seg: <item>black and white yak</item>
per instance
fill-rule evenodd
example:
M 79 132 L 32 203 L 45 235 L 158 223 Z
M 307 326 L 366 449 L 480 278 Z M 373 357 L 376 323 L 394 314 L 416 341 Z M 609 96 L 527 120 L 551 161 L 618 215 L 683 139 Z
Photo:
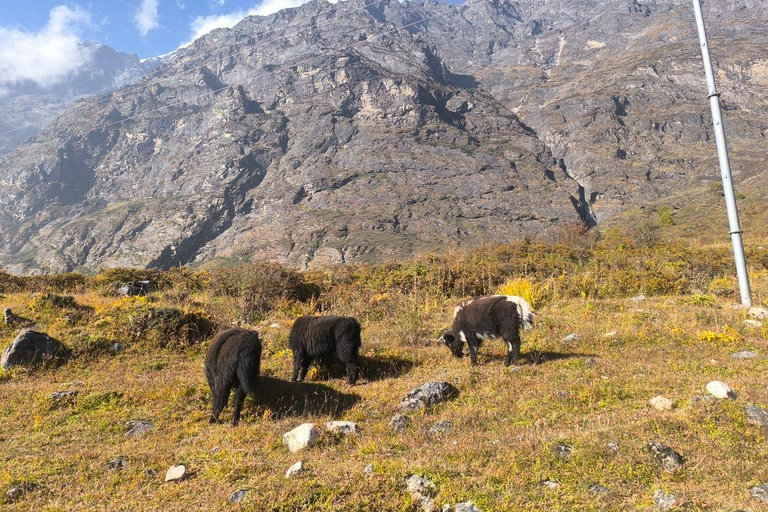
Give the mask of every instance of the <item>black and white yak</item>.
M 292 327 L 289 338 L 289 346 L 292 350 L 294 364 L 292 381 L 303 381 L 313 358 L 335 354 L 341 362 L 345 364 L 348 384 L 352 385 L 356 382 L 358 373 L 358 352 L 361 345 L 361 328 L 359 323 L 354 317 L 330 316 L 313 316 L 307 315 L 297 319 Z
M 231 390 L 235 387 L 234 409 L 232 421 L 233 426 L 238 425 L 241 409 L 246 395 L 255 391 L 259 380 L 261 351 L 262 347 L 257 332 L 246 329 L 223 326 L 218 328 L 205 358 L 205 373 L 211 390 L 212 406 L 210 422 L 214 423 L 218 421 L 219 415 L 228 402 Z
M 471 364 L 476 366 L 477 360 L 477 352 L 483 341 L 495 338 L 502 338 L 507 344 L 506 366 L 512 364 L 519 355 L 521 343 L 520 334 L 521 324 L 527 331 L 533 327 L 534 315 L 530 306 L 526 300 L 517 296 L 494 295 L 467 299 L 458 304 L 454 311 L 454 317 L 451 329 L 443 332 L 442 339 L 456 357 L 463 357 L 463 344 L 468 344 Z

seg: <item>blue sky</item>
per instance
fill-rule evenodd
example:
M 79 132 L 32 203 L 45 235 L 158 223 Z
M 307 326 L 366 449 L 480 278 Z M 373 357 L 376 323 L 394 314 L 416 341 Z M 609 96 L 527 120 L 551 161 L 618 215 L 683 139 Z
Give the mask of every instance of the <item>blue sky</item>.
M 26 38 L 29 46 L 35 44 L 35 35 L 41 44 L 47 37 L 75 37 L 103 43 L 117 50 L 137 54 L 143 59 L 169 52 L 218 26 L 230 26 L 249 14 L 270 14 L 284 8 L 300 5 L 308 0 L 85 0 L 69 2 L 60 0 L 1 0 L 0 5 L 0 42 L 21 41 Z M 0 53 L 0 71 L 4 65 Z M 453 3 L 461 3 L 456 0 L 449 0 Z

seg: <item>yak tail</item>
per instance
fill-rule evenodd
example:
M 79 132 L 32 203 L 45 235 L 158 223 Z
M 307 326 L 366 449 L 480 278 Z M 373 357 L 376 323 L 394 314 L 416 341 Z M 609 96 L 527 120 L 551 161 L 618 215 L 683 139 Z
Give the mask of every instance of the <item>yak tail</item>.
M 516 303 L 519 316 L 525 330 L 530 330 L 533 328 L 535 316 L 529 303 L 524 298 L 517 296 L 507 296 L 508 301 Z

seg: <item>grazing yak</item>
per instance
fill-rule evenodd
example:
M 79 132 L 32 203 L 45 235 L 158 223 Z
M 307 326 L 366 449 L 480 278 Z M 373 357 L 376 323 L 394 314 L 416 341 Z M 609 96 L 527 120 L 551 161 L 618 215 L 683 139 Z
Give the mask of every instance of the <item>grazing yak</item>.
M 495 338 L 502 338 L 507 344 L 506 366 L 512 364 L 519 356 L 521 341 L 519 336 L 521 323 L 527 331 L 533 327 L 534 315 L 530 306 L 523 298 L 516 296 L 495 295 L 495 296 L 476 297 L 462 301 L 455 308 L 453 322 L 451 328 L 443 333 L 442 339 L 456 357 L 463 357 L 463 346 L 466 341 L 469 348 L 471 364 L 476 366 L 477 352 L 483 341 Z
M 227 403 L 232 388 L 236 388 L 232 423 L 233 427 L 238 424 L 241 410 L 246 395 L 255 391 L 259 378 L 260 370 L 261 344 L 258 334 L 254 331 L 226 326 L 219 326 L 205 358 L 205 373 L 211 390 L 212 406 L 210 422 L 214 423 L 218 421 L 219 415 Z
M 335 353 L 340 361 L 345 364 L 348 384 L 352 385 L 357 381 L 358 367 L 358 352 L 361 345 L 361 326 L 354 317 L 328 316 L 315 316 L 307 315 L 296 319 L 289 336 L 289 346 L 292 350 L 294 364 L 292 381 L 300 381 L 304 380 L 309 367 L 314 358 Z

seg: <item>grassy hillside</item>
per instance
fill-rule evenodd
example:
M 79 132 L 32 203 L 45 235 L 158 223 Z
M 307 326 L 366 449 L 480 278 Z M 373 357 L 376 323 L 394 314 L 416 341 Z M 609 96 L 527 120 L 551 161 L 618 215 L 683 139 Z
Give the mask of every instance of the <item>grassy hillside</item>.
M 435 506 L 472 500 L 482 510 L 657 510 L 652 497 L 657 488 L 676 495 L 683 510 L 757 510 L 762 505 L 749 497 L 749 488 L 768 481 L 768 432 L 746 422 L 746 404 L 768 407 L 768 322 L 757 328 L 745 325 L 746 311 L 732 307 L 738 300 L 729 247 L 662 244 L 657 224 L 636 223 L 630 231 L 608 231 L 599 241 L 573 228 L 548 241 L 529 241 L 444 256 L 426 256 L 400 264 L 349 266 L 300 274 L 269 264 L 201 271 L 176 269 L 162 274 L 118 269 L 96 276 L 0 277 L 2 304 L 70 347 L 74 357 L 62 367 L 0 373 L 0 482 L 4 510 L 401 510 L 418 510 L 404 483 L 414 473 L 436 483 Z M 240 427 L 208 424 L 208 389 L 202 370 L 210 326 L 221 321 L 246 323 L 259 331 L 264 344 L 261 392 L 247 400 Z M 523 333 L 522 357 L 514 368 L 503 368 L 504 344 L 498 341 L 484 344 L 475 369 L 434 340 L 451 319 L 454 304 L 463 297 L 500 291 L 527 295 L 538 313 L 535 330 Z M 313 367 L 307 384 L 290 384 L 291 355 L 285 342 L 294 317 L 311 312 L 354 315 L 362 322 L 364 379 L 347 387 L 341 367 Z M 410 416 L 410 427 L 398 434 L 387 425 L 407 392 L 429 380 L 448 380 L 461 391 L 457 399 Z M 304 422 L 324 423 L 338 418 L 358 422 L 361 433 L 341 440 L 325 434 L 317 447 L 294 455 L 281 445 L 282 434 Z M 768 295 L 768 251 L 748 247 L 755 302 L 764 304 Z M 685 458 L 684 469 L 673 475 L 662 471 L 645 449 L 651 440 L 671 446 Z M 112 284 L 141 277 L 157 279 L 161 289 L 145 298 L 117 298 Z M 705 384 L 715 379 L 725 381 L 738 394 L 735 400 L 706 399 Z M 154 431 L 138 439 L 125 437 L 127 420 L 154 421 Z M 167 467 L 184 463 L 192 475 L 180 483 L 162 483 Z M 672 411 L 656 411 L 647 402 L 662 394 L 676 403 Z M 0 327 L 0 348 L 10 344 L 19 327 Z M 307 470 L 294 478 L 284 478 L 287 467 L 302 459 Z M 251 491 L 241 504 L 229 505 L 226 499 L 239 488 Z M 443 419 L 453 423 L 449 432 L 431 435 L 429 429 Z M 74 398 L 56 402 L 49 395 L 62 390 L 78 391 Z M 739 361 L 731 353 L 752 349 L 758 357 Z M 573 447 L 567 459 L 557 454 L 559 442 Z M 120 456 L 126 461 L 122 469 L 111 469 L 107 463 Z M 568 334 L 579 334 L 576 342 L 562 342 Z M 21 489 L 13 500 L 5 494 L 12 488 Z

